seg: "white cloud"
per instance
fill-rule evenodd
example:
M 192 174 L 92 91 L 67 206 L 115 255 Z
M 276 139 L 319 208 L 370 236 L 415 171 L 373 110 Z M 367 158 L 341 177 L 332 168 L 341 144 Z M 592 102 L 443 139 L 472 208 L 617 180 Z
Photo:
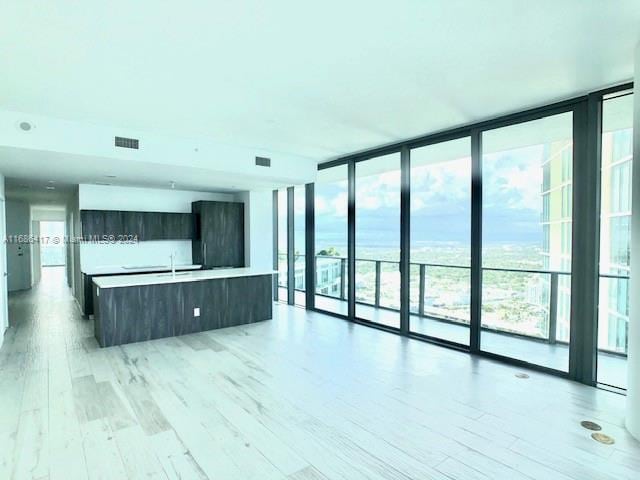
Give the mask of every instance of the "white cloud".
M 316 214 L 324 214 L 328 213 L 328 205 L 327 201 L 324 196 L 318 195 L 316 193 L 315 198 L 315 210 Z
M 341 192 L 335 197 L 331 203 L 332 207 L 333 207 L 334 215 L 340 217 L 346 217 L 348 213 L 348 196 L 347 192 Z

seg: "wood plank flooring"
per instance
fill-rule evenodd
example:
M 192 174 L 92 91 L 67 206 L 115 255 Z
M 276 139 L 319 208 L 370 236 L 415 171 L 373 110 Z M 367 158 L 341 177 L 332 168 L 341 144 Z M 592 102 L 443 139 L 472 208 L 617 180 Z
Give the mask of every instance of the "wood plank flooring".
M 528 379 L 515 378 L 516 368 L 283 305 L 275 306 L 273 321 L 179 337 L 101 349 L 94 340 L 91 321 L 82 319 L 65 284 L 63 269 L 46 268 L 38 288 L 10 296 L 11 327 L 0 352 L 0 479 L 265 479 L 297 480 L 416 479 L 640 479 L 640 445 L 623 429 L 624 397 L 531 371 Z M 617 442 L 609 447 L 594 441 L 578 423 L 584 419 L 598 422 Z

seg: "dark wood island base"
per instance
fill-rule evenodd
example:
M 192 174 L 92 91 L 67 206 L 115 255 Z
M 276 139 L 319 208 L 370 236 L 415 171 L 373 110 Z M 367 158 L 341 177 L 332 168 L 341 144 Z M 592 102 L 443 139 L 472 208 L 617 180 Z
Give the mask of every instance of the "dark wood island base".
M 105 347 L 186 334 L 268 320 L 272 318 L 272 274 L 260 274 L 194 280 L 109 287 L 93 284 L 94 316 L 95 337 L 101 347 Z

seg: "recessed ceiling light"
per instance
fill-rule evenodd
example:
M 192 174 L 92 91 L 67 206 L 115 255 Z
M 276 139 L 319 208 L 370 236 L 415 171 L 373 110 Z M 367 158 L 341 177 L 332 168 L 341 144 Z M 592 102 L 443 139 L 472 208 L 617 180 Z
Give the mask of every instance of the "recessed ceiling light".
M 49 184 L 53 184 L 56 182 L 52 180 L 49 180 L 48 182 Z
M 100 182 L 94 182 L 95 185 L 108 186 L 112 185 L 110 183 Z
M 55 187 L 50 185 L 47 185 L 45 188 L 48 190 L 55 190 Z
M 116 175 L 110 174 L 106 175 L 103 176 L 106 178 L 116 178 Z

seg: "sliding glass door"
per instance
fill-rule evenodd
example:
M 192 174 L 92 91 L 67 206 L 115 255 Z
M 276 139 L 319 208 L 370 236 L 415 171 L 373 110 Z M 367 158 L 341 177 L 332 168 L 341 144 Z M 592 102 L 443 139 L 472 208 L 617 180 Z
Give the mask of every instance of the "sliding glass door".
M 355 223 L 355 289 L 356 317 L 362 320 L 394 328 L 400 328 L 400 275 L 399 271 L 400 251 L 400 153 L 395 153 L 356 163 L 355 176 L 355 206 L 356 210 Z
M 411 204 L 410 227 L 410 331 L 431 337 L 468 346 L 470 337 L 470 256 L 471 220 L 471 157 L 469 136 L 460 139 L 417 148 L 410 151 Z
M 294 226 L 294 247 L 293 251 L 294 259 L 294 305 L 305 306 L 306 277 L 305 276 L 306 269 L 305 264 L 305 233 L 306 229 L 305 218 L 306 199 L 305 190 L 305 185 L 294 186 L 293 204 Z
M 601 383 L 621 388 L 627 388 L 627 359 L 629 316 L 630 239 L 631 235 L 631 185 L 633 134 L 633 95 L 629 91 L 604 99 L 602 109 L 601 193 L 600 210 L 600 266 L 597 381 Z
M 565 372 L 569 369 L 571 274 L 573 112 L 567 112 L 484 132 L 482 136 L 482 281 L 481 350 Z
M 320 168 L 315 186 L 315 255 L 305 265 L 315 267 L 315 308 L 342 316 L 504 360 L 557 373 L 590 385 L 596 382 L 625 389 L 629 314 L 630 241 L 633 96 L 630 84 L 563 102 L 349 156 Z M 600 185 L 591 184 L 600 173 Z
M 287 214 L 288 206 L 286 188 L 277 191 L 277 242 L 278 278 L 278 300 L 287 303 L 288 299 L 288 291 L 287 284 L 288 272 L 287 251 L 288 247 L 287 224 L 288 215 Z
M 316 276 L 315 305 L 317 309 L 344 315 L 348 315 L 347 294 L 347 254 L 348 250 L 347 245 L 348 229 L 347 222 L 348 200 L 348 165 L 342 165 L 335 167 L 318 171 L 315 187 L 315 264 Z

